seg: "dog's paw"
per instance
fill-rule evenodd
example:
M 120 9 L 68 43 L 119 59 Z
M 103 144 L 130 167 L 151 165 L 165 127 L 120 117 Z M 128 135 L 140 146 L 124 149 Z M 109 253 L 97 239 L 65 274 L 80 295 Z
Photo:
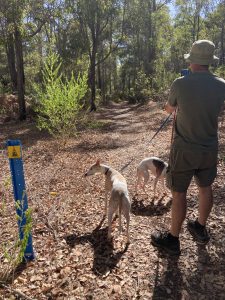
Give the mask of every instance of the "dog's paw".
M 109 235 L 108 233 L 107 238 L 107 240 L 110 241 L 112 240 L 112 235 L 111 234 Z
M 129 244 L 130 246 L 130 242 L 131 243 L 129 238 L 128 237 L 126 244 L 126 248 Z
M 113 247 L 113 237 L 109 237 L 111 238 L 107 237 L 107 242 L 108 246 Z

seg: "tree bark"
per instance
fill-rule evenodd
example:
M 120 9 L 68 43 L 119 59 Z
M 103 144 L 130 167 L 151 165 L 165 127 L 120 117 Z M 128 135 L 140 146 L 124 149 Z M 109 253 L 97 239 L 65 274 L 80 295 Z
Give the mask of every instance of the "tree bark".
M 225 58 L 224 43 L 224 30 L 225 22 L 224 19 L 222 23 L 221 34 L 221 58 L 220 63 L 222 66 L 225 62 Z
M 15 56 L 14 41 L 13 36 L 14 35 L 10 34 L 7 39 L 6 44 L 6 49 L 7 57 L 9 72 L 11 80 L 12 90 L 15 91 L 17 90 L 17 76 L 15 60 Z
M 89 26 L 91 31 L 92 41 L 92 48 L 90 58 L 90 65 L 89 76 L 89 80 L 91 91 L 90 108 L 90 112 L 95 111 L 96 111 L 95 99 L 96 95 L 96 59 L 99 43 L 100 22 L 99 16 L 97 12 L 96 11 L 95 17 L 96 15 L 96 23 L 92 22 L 91 23 Z
M 101 94 L 102 90 L 102 80 L 101 65 L 99 64 L 97 64 L 98 78 L 97 82 L 98 80 L 98 88 Z
M 148 2 L 148 7 L 149 15 L 147 23 L 147 40 L 152 42 L 148 42 L 147 45 L 147 57 L 146 55 L 147 60 L 144 67 L 145 69 L 145 74 L 148 76 L 152 75 L 153 71 L 153 64 L 155 57 L 155 41 L 154 30 L 155 30 L 154 26 L 154 22 L 152 16 L 152 15 L 156 8 L 156 4 L 155 1 L 153 1 Z
M 199 38 L 200 26 L 200 16 L 198 13 L 197 20 L 197 33 L 196 40 L 200 39 Z
M 95 68 L 96 62 L 96 57 L 97 49 L 95 41 L 94 41 L 92 50 L 90 66 L 89 76 L 89 80 L 91 91 L 90 107 L 90 111 L 96 111 L 95 99 L 96 93 L 95 81 L 96 77 L 96 72 Z
M 106 103 L 106 97 L 107 87 L 107 83 L 106 68 L 105 63 L 103 63 L 102 66 L 102 75 L 103 73 L 102 80 L 102 95 L 103 103 Z
M 16 59 L 17 75 L 17 89 L 18 93 L 19 113 L 19 119 L 21 120 L 25 120 L 26 118 L 26 113 L 25 94 L 25 81 L 24 70 L 23 51 L 21 34 L 18 28 L 16 26 L 14 34 L 15 42 Z

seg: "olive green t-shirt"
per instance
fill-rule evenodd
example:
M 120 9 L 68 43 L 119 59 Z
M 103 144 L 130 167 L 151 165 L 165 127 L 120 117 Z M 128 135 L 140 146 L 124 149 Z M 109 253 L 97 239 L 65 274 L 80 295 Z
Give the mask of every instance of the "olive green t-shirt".
M 218 126 L 218 116 L 224 106 L 225 94 L 225 82 L 224 80 L 209 72 L 196 72 L 183 77 L 176 79 L 173 83 L 171 87 L 168 103 L 173 107 L 177 106 L 177 114 L 175 126 L 175 136 L 174 143 L 177 147 L 184 148 L 201 148 L 206 150 L 217 149 L 218 145 L 218 138 L 217 134 Z

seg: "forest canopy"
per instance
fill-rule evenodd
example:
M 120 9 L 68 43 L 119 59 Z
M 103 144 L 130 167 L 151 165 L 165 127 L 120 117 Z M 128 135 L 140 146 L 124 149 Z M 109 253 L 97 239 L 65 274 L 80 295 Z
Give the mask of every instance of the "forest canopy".
M 193 42 L 198 39 L 208 39 L 214 41 L 216 48 L 216 54 L 219 58 L 218 64 L 212 67 L 214 72 L 225 78 L 225 56 L 224 52 L 225 32 L 225 1 L 211 0 L 179 0 L 173 1 L 163 0 L 43 0 L 0 0 L 0 93 L 16 93 L 18 97 L 20 119 L 26 119 L 26 96 L 36 97 L 33 83 L 43 85 L 43 69 L 49 54 L 53 52 L 59 57 L 60 67 L 60 72 L 66 80 L 70 80 L 71 76 L 79 77 L 87 74 L 88 89 L 85 98 L 85 105 L 94 111 L 101 101 L 105 103 L 111 99 L 126 99 L 132 102 L 144 101 L 167 89 L 175 78 L 180 75 L 180 70 L 188 67 L 183 58 L 183 54 L 188 52 Z

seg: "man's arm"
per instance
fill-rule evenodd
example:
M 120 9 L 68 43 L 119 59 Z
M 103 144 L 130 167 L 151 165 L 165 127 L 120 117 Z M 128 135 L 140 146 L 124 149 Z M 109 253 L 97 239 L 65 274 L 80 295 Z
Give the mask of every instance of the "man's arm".
M 165 110 L 169 113 L 173 113 L 176 109 L 176 106 L 172 106 L 167 102 L 165 106 Z
M 178 79 L 175 79 L 171 86 L 169 95 L 168 100 L 165 105 L 165 110 L 169 113 L 171 114 L 172 113 L 176 110 L 177 106 L 178 90 Z

